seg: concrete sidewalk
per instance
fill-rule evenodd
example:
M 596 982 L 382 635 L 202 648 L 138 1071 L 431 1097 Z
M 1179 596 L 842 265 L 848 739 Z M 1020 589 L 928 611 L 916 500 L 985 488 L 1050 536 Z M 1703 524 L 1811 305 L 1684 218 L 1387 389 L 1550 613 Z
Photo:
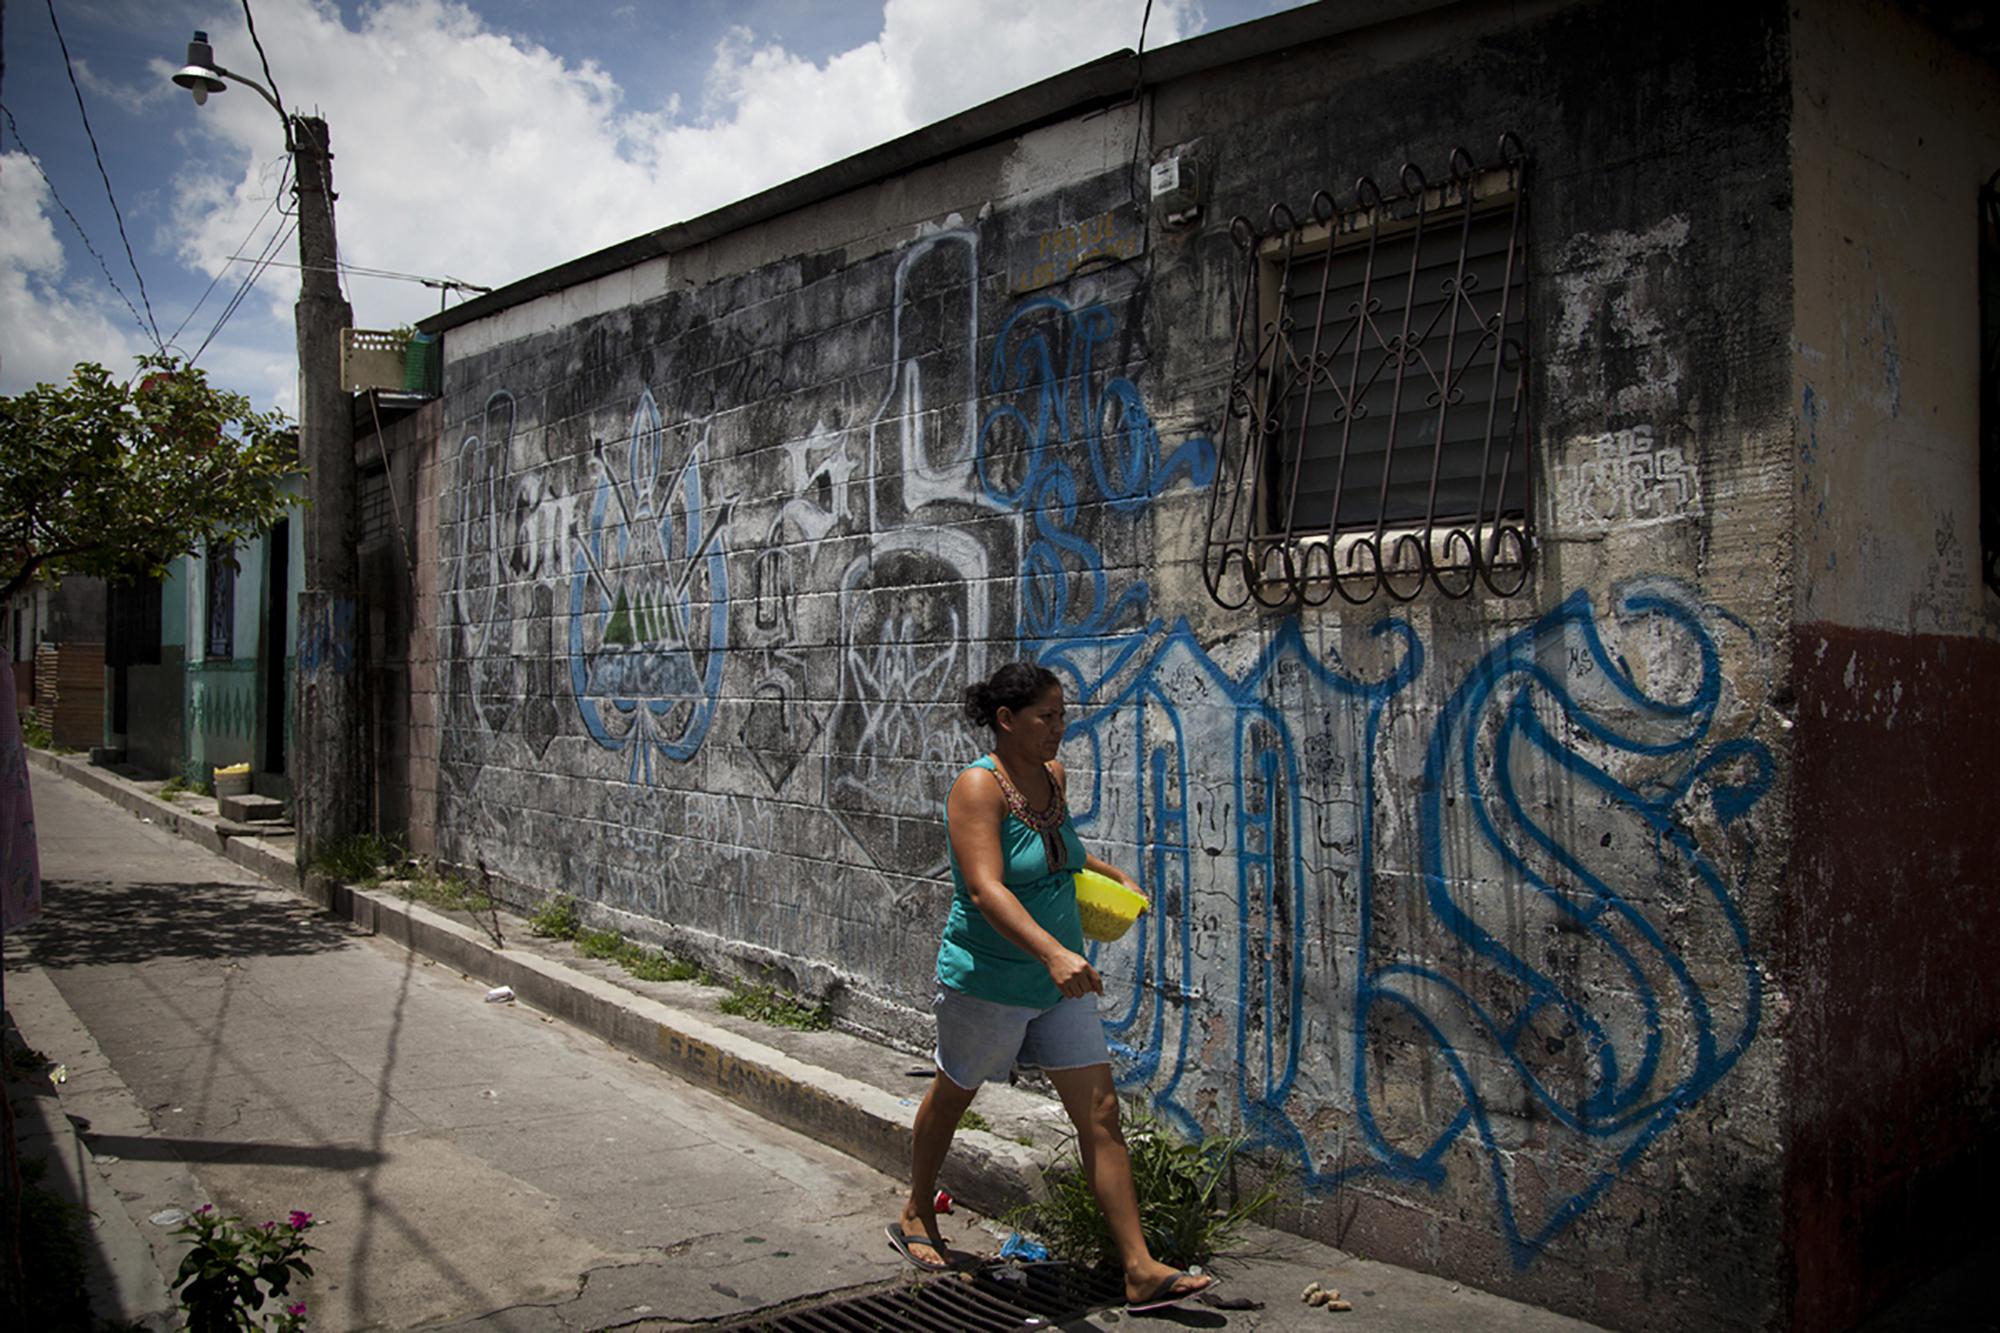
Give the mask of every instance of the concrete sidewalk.
M 399 1214 L 394 1227 L 457 1278 L 432 1281 L 433 1299 L 382 1302 L 374 1290 L 321 1293 L 353 1304 L 321 1326 L 400 1327 L 465 1318 L 502 1328 L 665 1327 L 904 1276 L 879 1234 L 897 1199 L 916 1101 L 930 1074 L 925 1060 L 847 1034 L 787 1032 L 718 1012 L 719 991 L 691 983 L 647 983 L 532 934 L 509 914 L 448 917 L 385 888 L 363 889 L 296 874 L 289 846 L 157 798 L 152 787 L 67 758 L 31 752 L 33 763 L 334 912 L 332 921 L 276 897 L 208 857 L 192 874 L 204 901 L 237 902 L 206 927 L 236 939 L 226 959 L 179 960 L 194 970 L 162 987 L 169 973 L 123 986 L 127 1013 L 167 1006 L 178 1023 L 213 1026 L 198 1067 L 170 1048 L 120 1055 L 114 1021 L 109 1065 L 138 1063 L 165 1096 L 147 1096 L 149 1133 L 174 1139 L 198 1176 L 279 1215 L 323 1191 L 328 1167 L 368 1183 L 354 1205 L 381 1204 L 391 1155 L 408 1180 L 389 1194 L 437 1192 L 436 1206 Z M 1355 1307 L 1347 1322 L 1402 1329 L 1581 1329 L 1579 1322 L 1261 1228 L 1246 1249 L 1217 1265 L 1231 1296 L 1264 1302 L 1262 1310 L 1189 1309 L 1180 1320 L 1245 1329 L 1321 1328 L 1334 1316 L 1299 1304 L 1307 1280 L 1341 1288 Z M 656 1162 L 712 1163 L 717 1123 L 731 1126 L 737 1153 L 756 1157 L 756 1134 L 771 1134 L 797 1159 L 764 1196 L 749 1187 L 704 1236 L 749 1232 L 700 1260 L 744 1274 L 708 1287 L 652 1258 L 658 1227 L 617 1226 L 638 1172 L 663 1189 Z M 464 1184 L 458 1160 L 414 1161 L 442 1132 L 493 1120 L 490 1084 L 522 1074 L 518 1058 L 492 1061 L 489 1045 L 537 1037 L 534 1060 L 552 1059 L 550 1015 L 619 1049 L 618 1125 L 565 1103 L 600 1088 L 567 1089 L 558 1074 L 520 1084 L 539 1112 L 507 1121 L 506 1147 L 473 1152 L 498 1174 Z M 1020 1089 L 989 1088 L 978 1105 L 992 1130 L 960 1133 L 944 1181 L 959 1199 L 992 1213 L 1028 1197 L 1063 1133 L 1054 1102 Z M 263 1117 L 295 1133 L 301 1094 L 332 1129 L 366 1113 L 355 1160 L 276 1160 L 242 1129 Z M 45 975 L 82 967 L 117 943 L 69 922 L 71 905 L 52 900 L 36 960 Z M 575 1250 L 550 1267 L 576 1275 L 570 1291 L 492 1288 L 467 1305 L 475 1274 L 525 1278 L 509 1249 L 527 1241 Z M 226 1120 L 165 1135 L 160 1123 L 223 1082 L 239 1089 Z M 715 1095 L 635 1138 L 631 1117 L 674 1095 L 657 1069 Z M 310 1028 L 315 1055 L 280 1079 L 258 1069 Z M 23 1031 L 74 1023 L 52 1005 L 21 1010 Z M 800 1165 L 822 1145 L 874 1168 Z M 953 1234 L 970 1249 L 993 1246 L 970 1215 Z M 730 1120 L 740 1106 L 783 1128 L 752 1131 Z M 345 1281 L 376 1287 L 365 1246 Z M 525 1197 L 512 1190 L 539 1159 L 549 1170 Z M 481 1004 L 492 985 L 512 986 L 519 1005 Z M 164 927 L 165 912 L 125 929 L 127 939 Z M 172 1192 L 157 1181 L 134 1191 L 148 1206 Z M 239 1068 L 220 1078 L 211 1050 L 224 1048 Z M 394 1029 L 382 1027 L 385 984 L 395 993 Z M 247 991 L 266 1012 L 224 1011 Z M 45 870 L 67 895 L 79 892 L 55 863 Z M 216 1161 L 211 1134 L 241 1141 Z M 772 1247 L 811 1260 L 773 1267 Z M 98 920 L 118 905 L 101 901 L 87 913 Z M 95 987 L 120 992 L 108 974 Z

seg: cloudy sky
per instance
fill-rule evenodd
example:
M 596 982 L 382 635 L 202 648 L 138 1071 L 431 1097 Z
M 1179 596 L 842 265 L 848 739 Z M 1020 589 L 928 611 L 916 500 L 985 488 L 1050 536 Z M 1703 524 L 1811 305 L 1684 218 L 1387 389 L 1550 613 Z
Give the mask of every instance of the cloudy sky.
M 1145 0 L 349 0 L 251 0 L 250 9 L 282 101 L 329 121 L 342 261 L 363 268 L 498 286 L 628 237 L 698 214 L 1138 40 Z M 64 376 L 78 359 L 125 368 L 158 337 L 261 405 L 296 409 L 291 307 L 297 284 L 286 162 L 277 116 L 253 90 L 234 88 L 200 108 L 168 81 L 194 28 L 207 30 L 223 67 L 263 75 L 239 0 L 18 0 L 0 10 L 5 59 L 0 126 L 0 394 Z M 1154 0 L 1147 49 L 1289 7 L 1300 0 Z M 360 327 L 390 328 L 438 310 L 441 293 L 418 283 L 349 273 L 345 282 Z M 98 157 L 123 217 L 123 237 L 99 170 Z

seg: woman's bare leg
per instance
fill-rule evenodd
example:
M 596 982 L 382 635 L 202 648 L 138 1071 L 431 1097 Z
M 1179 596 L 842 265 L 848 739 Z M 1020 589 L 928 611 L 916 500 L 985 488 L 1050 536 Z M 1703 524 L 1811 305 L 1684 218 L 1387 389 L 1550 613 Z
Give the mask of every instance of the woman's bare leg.
M 1056 1089 L 1078 1133 L 1079 1150 L 1084 1171 L 1107 1222 L 1123 1268 L 1127 1299 L 1135 1301 L 1153 1292 L 1175 1269 L 1153 1258 L 1144 1239 L 1127 1146 L 1123 1138 L 1117 1095 L 1107 1063 L 1075 1069 L 1043 1071 Z M 1191 1295 L 1213 1284 L 1209 1276 L 1195 1276 L 1176 1284 L 1175 1293 Z
M 978 1090 L 961 1088 L 941 1072 L 937 1073 L 918 1110 L 913 1125 L 911 1189 L 898 1223 L 909 1238 L 912 1253 L 919 1263 L 943 1269 L 951 1263 L 940 1233 L 934 1208 L 937 1176 L 960 1120 Z

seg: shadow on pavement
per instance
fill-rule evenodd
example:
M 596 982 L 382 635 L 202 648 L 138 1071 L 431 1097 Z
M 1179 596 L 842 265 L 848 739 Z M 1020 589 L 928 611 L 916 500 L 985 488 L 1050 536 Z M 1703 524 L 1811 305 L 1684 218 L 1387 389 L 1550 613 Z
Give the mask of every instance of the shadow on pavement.
M 381 1163 L 385 1154 L 373 1148 L 330 1145 L 240 1141 L 204 1138 L 196 1139 L 93 1134 L 85 1130 L 81 1136 L 95 1155 L 110 1155 L 126 1160 L 190 1162 L 227 1160 L 232 1165 L 295 1166 L 334 1171 L 369 1169 Z
M 270 890 L 229 883 L 129 884 L 44 880 L 44 913 L 39 921 L 16 932 L 39 965 L 55 968 L 110 964 L 128 965 L 158 958 L 218 958 L 315 954 L 341 948 L 349 938 L 309 907 L 273 902 Z

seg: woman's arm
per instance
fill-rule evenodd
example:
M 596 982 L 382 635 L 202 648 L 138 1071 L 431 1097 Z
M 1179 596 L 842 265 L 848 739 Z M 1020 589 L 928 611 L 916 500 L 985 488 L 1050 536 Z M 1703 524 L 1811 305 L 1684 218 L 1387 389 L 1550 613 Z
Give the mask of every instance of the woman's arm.
M 996 778 L 981 768 L 965 770 L 955 782 L 947 802 L 948 833 L 954 854 L 975 906 L 999 934 L 1042 964 L 1066 998 L 1102 991 L 1101 978 L 1083 957 L 1069 950 L 1041 927 L 1004 883 L 1000 831 L 1007 809 Z

